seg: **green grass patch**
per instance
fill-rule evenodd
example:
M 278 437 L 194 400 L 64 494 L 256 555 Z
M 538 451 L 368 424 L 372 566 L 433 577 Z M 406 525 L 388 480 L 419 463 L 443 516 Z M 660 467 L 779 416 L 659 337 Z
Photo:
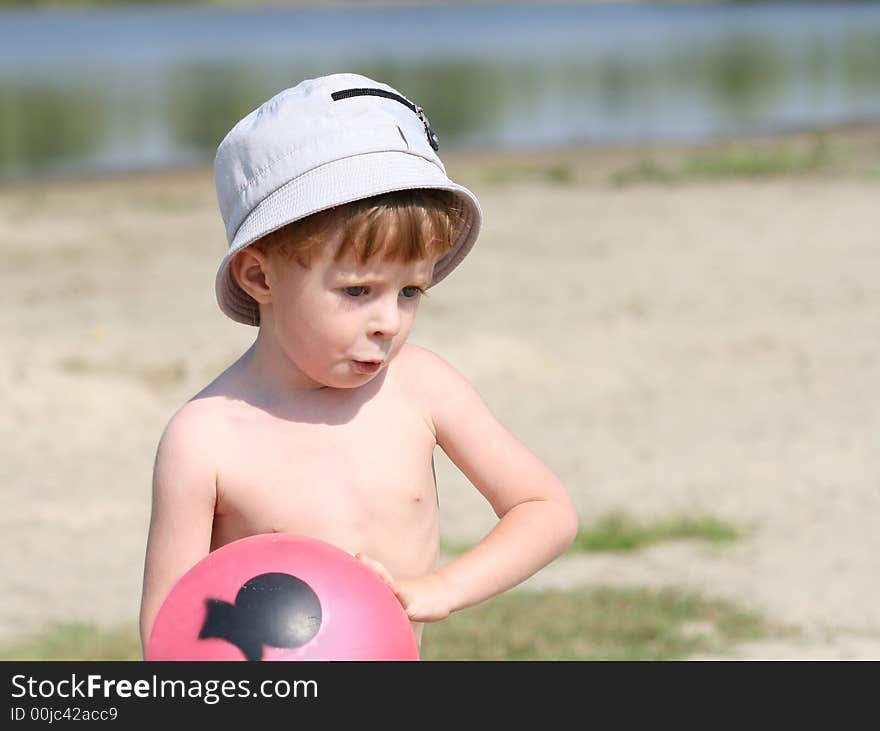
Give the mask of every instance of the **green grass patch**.
M 709 516 L 673 516 L 650 522 L 639 522 L 621 513 L 611 513 L 581 528 L 568 552 L 623 552 L 634 551 L 658 543 L 666 541 L 694 540 L 715 543 L 727 543 L 741 538 L 744 532 L 726 521 Z M 441 553 L 448 555 L 461 555 L 474 545 L 441 540 Z
M 574 552 L 617 552 L 634 551 L 659 542 L 678 540 L 697 540 L 718 543 L 730 542 L 741 537 L 741 531 L 725 521 L 709 516 L 676 516 L 645 523 L 638 522 L 622 514 L 616 513 L 604 517 L 592 524 L 584 527 L 580 530 L 570 550 Z
M 102 629 L 90 624 L 75 623 L 52 625 L 42 632 L 22 640 L 0 646 L 0 660 L 141 660 L 141 652 L 138 628 L 133 625 L 121 626 L 108 629 Z
M 756 614 L 726 602 L 672 589 L 663 590 L 606 588 L 593 588 L 574 591 L 510 592 L 477 607 L 460 611 L 441 622 L 426 626 L 421 655 L 426 660 L 661 660 L 682 659 L 692 655 L 721 654 L 738 642 L 758 639 L 784 630 L 772 626 Z
M 649 156 L 611 174 L 610 181 L 613 185 L 623 186 L 641 183 L 670 183 L 696 180 L 738 178 L 763 178 L 783 176 L 794 176 L 842 171 L 847 167 L 851 152 L 845 142 L 831 142 L 825 134 L 819 134 L 806 141 L 796 140 L 768 143 L 744 143 L 716 146 L 709 149 L 684 153 L 662 162 Z
M 426 626 L 421 656 L 426 660 L 655 660 L 678 659 L 697 654 L 721 654 L 735 643 L 788 633 L 787 629 L 773 626 L 756 614 L 729 603 L 671 589 L 662 590 L 601 588 L 568 591 L 512 591 L 476 607 L 460 611 L 443 621 Z M 107 630 L 84 624 L 56 625 L 31 638 L 0 647 L 0 660 L 139 660 L 141 656 L 137 630 L 134 624 Z

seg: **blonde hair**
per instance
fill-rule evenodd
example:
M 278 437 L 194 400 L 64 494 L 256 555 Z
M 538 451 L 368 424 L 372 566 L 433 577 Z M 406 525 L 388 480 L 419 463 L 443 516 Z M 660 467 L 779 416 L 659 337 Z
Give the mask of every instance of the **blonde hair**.
M 333 259 L 337 262 L 352 254 L 362 264 L 375 257 L 405 263 L 431 258 L 436 261 L 452 249 L 462 214 L 462 205 L 452 192 L 434 189 L 412 189 L 381 194 L 319 212 L 269 233 L 251 245 L 268 255 L 275 252 L 288 259 L 294 259 L 306 269 L 310 268 L 312 256 L 319 254 L 334 226 L 342 226 L 342 238 Z

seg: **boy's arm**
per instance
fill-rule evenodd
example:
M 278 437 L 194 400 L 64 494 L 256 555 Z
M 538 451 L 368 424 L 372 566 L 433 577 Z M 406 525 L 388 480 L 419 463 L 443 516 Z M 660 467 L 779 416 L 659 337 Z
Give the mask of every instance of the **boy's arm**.
M 216 472 L 211 456 L 214 452 L 209 433 L 205 431 L 206 420 L 189 405 L 173 417 L 159 442 L 153 474 L 152 511 L 145 560 L 140 617 L 141 646 L 145 652 L 156 614 L 176 581 L 190 568 L 209 553 L 216 500 Z
M 413 620 L 429 621 L 443 618 L 450 612 L 479 603 L 520 583 L 565 551 L 577 534 L 578 518 L 564 487 L 548 467 L 496 419 L 471 384 L 452 367 L 430 351 L 417 348 L 418 363 L 412 363 L 428 396 L 428 404 L 438 443 L 449 457 L 489 502 L 500 521 L 490 533 L 471 550 L 429 576 L 395 582 L 380 565 L 368 558 L 362 557 L 390 583 Z

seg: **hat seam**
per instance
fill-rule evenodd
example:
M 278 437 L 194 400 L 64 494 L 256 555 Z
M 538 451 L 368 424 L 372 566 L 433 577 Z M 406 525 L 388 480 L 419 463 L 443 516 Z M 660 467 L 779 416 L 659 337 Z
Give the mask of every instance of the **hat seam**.
M 302 173 L 292 180 L 289 180 L 268 194 L 258 202 L 252 205 L 248 213 L 236 229 L 233 235 L 229 237 L 230 243 L 234 242 L 245 223 L 249 220 L 268 199 L 293 182 L 313 173 L 322 168 L 337 164 L 342 161 L 353 158 L 358 158 L 369 155 L 389 153 L 396 153 L 413 156 L 437 167 L 440 172 L 445 175 L 445 170 L 430 159 L 416 152 L 397 149 L 389 150 L 385 149 L 366 152 L 361 152 L 322 163 L 311 168 Z M 314 210 L 309 215 L 341 205 L 345 205 L 364 198 L 383 194 L 376 193 L 369 196 L 360 197 L 349 201 L 330 204 L 325 207 Z M 438 189 L 447 189 L 434 186 L 421 185 L 410 188 L 393 188 L 386 192 L 392 192 L 397 190 L 425 188 Z M 256 241 L 259 237 L 245 246 Z M 293 219 L 290 223 L 300 219 Z

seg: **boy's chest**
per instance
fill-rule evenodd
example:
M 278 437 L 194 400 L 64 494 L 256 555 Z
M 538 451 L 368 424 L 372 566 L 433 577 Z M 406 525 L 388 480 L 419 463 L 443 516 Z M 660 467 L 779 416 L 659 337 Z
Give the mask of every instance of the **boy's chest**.
M 324 420 L 290 420 L 262 412 L 236 422 L 229 435 L 235 445 L 221 460 L 218 471 L 218 502 L 215 520 L 215 539 L 223 543 L 240 535 L 276 531 L 319 535 L 340 545 L 357 536 L 362 541 L 394 526 L 414 527 L 436 521 L 437 501 L 432 459 L 435 442 L 428 424 L 416 410 L 395 404 L 367 404 L 355 413 L 328 415 Z

